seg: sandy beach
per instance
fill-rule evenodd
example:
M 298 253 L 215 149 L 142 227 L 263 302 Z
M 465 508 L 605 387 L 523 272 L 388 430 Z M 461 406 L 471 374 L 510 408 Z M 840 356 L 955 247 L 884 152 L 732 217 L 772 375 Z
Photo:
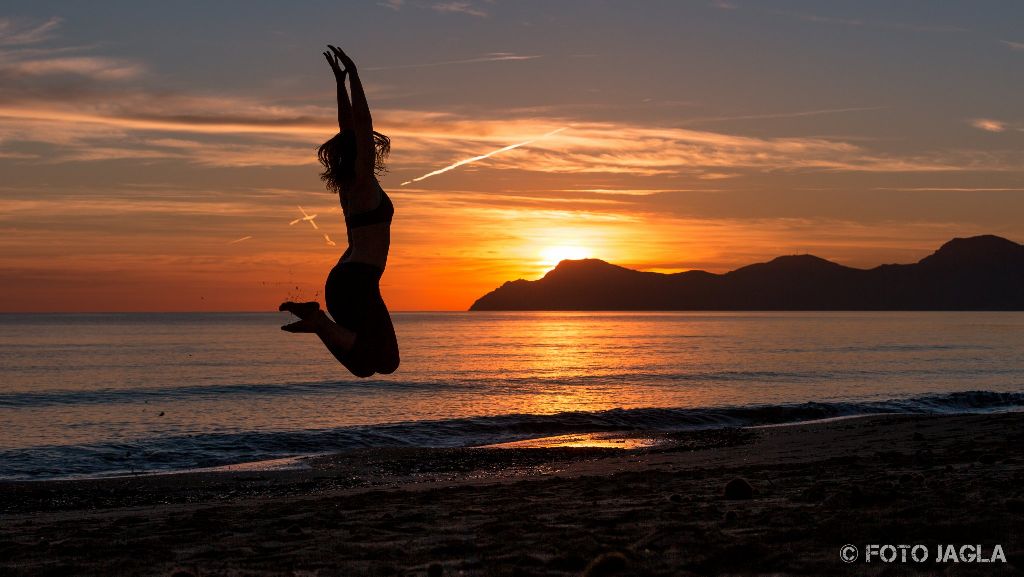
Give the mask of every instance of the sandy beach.
M 304 460 L 300 469 L 234 470 L 96 480 L 3 483 L 0 487 L 0 575 L 408 575 L 1017 575 L 1024 569 L 1024 454 L 1024 413 L 988 415 L 932 416 L 887 415 L 776 427 L 708 431 L 662 436 L 643 442 L 602 438 L 595 448 L 563 440 L 502 448 L 365 450 Z M 928 562 L 863 562 L 866 544 L 926 545 Z M 978 556 L 989 557 L 999 544 L 1007 562 L 935 562 L 937 546 L 981 545 Z M 859 547 L 859 559 L 847 564 L 840 559 L 840 548 L 847 543 Z

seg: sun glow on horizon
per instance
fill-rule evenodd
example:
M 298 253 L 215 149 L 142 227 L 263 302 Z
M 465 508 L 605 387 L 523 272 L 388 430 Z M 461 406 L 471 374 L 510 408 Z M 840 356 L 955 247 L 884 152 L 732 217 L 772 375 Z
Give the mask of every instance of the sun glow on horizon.
M 564 260 L 578 260 L 592 257 L 591 250 L 578 246 L 567 246 L 562 245 L 558 246 L 554 246 L 543 249 L 540 254 L 541 258 L 541 264 L 549 268 L 554 268 L 560 262 Z

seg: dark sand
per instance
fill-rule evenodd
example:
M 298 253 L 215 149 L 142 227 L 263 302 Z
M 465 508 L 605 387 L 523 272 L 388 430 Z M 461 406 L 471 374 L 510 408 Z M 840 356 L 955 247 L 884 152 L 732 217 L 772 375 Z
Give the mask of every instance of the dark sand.
M 310 470 L 181 474 L 105 480 L 0 484 L 0 575 L 581 575 L 1024 575 L 1024 413 L 969 416 L 882 416 L 773 428 L 703 432 L 671 436 L 658 446 L 635 449 L 539 448 L 364 451 L 313 459 Z M 926 544 L 933 559 L 936 544 L 982 544 L 989 556 L 995 544 L 1002 544 L 1008 563 L 842 563 L 838 550 L 845 544 Z M 737 476 L 748 480 L 754 492 L 750 499 L 725 499 L 724 487 Z

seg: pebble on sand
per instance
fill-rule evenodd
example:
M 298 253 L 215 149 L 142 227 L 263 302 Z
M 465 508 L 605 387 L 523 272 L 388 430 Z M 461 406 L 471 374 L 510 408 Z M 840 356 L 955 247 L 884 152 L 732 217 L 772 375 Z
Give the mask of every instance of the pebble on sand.
M 726 483 L 724 490 L 724 496 L 726 499 L 739 500 L 752 498 L 754 491 L 752 486 L 744 478 L 737 477 Z

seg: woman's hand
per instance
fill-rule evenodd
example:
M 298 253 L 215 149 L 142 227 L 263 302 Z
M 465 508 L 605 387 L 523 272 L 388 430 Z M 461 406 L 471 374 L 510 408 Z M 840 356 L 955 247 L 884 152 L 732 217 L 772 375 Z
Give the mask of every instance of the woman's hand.
M 331 54 L 325 51 L 323 54 L 331 67 L 337 82 L 340 84 L 344 83 L 346 75 L 348 74 L 348 67 L 342 69 L 339 63 L 339 60 Z
M 345 68 L 346 72 L 356 73 L 356 67 L 353 60 L 339 48 L 329 44 L 328 47 L 333 53 L 335 58 L 335 63 L 340 62 Z

